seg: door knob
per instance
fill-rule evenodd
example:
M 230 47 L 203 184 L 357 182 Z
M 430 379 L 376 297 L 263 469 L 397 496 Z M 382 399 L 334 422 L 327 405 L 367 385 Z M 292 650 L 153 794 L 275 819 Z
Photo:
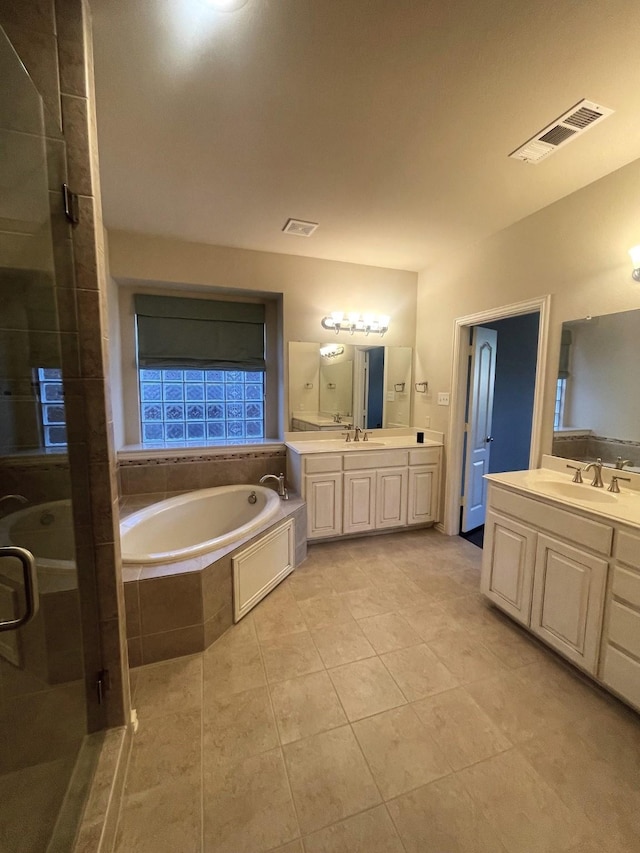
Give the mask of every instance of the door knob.
M 485 440 L 486 443 L 493 442 L 494 440 L 492 436 L 487 436 Z

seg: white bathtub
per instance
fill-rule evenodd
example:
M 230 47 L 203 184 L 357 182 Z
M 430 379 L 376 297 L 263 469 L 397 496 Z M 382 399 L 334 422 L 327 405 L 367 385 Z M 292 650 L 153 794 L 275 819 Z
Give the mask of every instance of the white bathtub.
M 0 544 L 24 547 L 33 553 L 36 561 L 40 591 L 45 592 L 54 589 L 67 589 L 76 587 L 76 570 L 71 500 L 67 499 L 24 507 L 0 520 Z
M 230 485 L 191 492 L 153 504 L 126 517 L 120 524 L 123 565 L 177 562 L 211 552 L 239 540 L 266 524 L 280 510 L 280 497 L 271 489 L 256 485 Z

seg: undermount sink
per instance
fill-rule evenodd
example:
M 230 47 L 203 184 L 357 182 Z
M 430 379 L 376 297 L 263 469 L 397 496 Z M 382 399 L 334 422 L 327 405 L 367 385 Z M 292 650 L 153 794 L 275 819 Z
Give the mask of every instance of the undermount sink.
M 584 501 L 590 503 L 599 504 L 616 503 L 618 499 L 616 495 L 605 491 L 601 488 L 592 487 L 586 484 L 576 484 L 569 482 L 561 482 L 549 480 L 541 480 L 538 484 L 538 488 L 542 491 L 548 494 L 571 499 Z

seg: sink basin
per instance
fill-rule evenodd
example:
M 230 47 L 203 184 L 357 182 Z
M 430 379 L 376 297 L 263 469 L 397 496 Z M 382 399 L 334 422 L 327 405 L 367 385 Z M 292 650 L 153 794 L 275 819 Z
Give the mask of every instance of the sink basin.
M 586 484 L 576 484 L 569 482 L 563 482 L 543 480 L 536 484 L 537 488 L 546 493 L 552 495 L 595 504 L 604 504 L 615 503 L 619 500 L 617 496 L 602 489 L 597 489 Z

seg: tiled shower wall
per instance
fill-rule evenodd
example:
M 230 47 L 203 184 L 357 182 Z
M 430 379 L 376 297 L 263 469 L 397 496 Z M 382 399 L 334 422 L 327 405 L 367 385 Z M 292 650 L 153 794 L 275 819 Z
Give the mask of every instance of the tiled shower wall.
M 125 724 L 130 706 L 124 615 L 124 599 L 119 550 L 116 468 L 113 449 L 111 411 L 107 382 L 106 299 L 105 263 L 98 168 L 90 18 L 87 3 L 79 0 L 0 0 L 0 22 L 44 100 L 55 262 L 57 311 L 62 343 L 62 356 L 78 571 L 84 627 L 85 669 L 90 676 L 105 666 L 110 672 L 110 689 L 102 706 L 97 704 L 91 678 L 87 679 L 89 730 Z M 21 488 L 37 494 L 47 473 L 35 463 L 19 470 L 12 460 L 4 459 L 2 469 L 22 477 Z M 71 228 L 62 211 L 61 184 L 65 181 L 79 197 L 80 224 Z M 51 466 L 50 457 L 41 464 Z

